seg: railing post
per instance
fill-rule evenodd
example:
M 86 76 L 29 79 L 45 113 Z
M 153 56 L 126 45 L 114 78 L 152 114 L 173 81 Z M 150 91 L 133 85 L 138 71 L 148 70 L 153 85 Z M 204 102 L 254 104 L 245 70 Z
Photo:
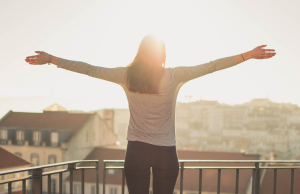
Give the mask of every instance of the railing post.
M 259 162 L 256 162 L 255 165 L 256 173 L 255 177 L 256 175 L 255 190 L 255 194 L 259 194 L 260 184 L 260 175 Z
M 12 194 L 12 183 L 10 183 L 12 182 L 8 183 L 8 194 Z
M 96 165 L 96 194 L 99 194 L 99 161 L 97 161 L 95 165 Z
M 26 194 L 27 193 L 26 190 L 26 180 L 22 180 L 22 194 Z
M 203 193 L 202 192 L 202 169 L 199 169 L 199 194 Z
M 81 194 L 84 194 L 84 169 L 81 169 Z
M 42 169 L 34 169 L 32 172 L 33 179 L 32 184 L 33 182 L 32 189 L 32 193 L 35 194 L 41 194 L 42 192 Z
M 218 169 L 218 179 L 217 190 L 217 194 L 220 194 L 220 190 L 221 178 L 221 169 Z
M 256 173 L 256 169 L 254 168 L 252 172 L 252 189 L 251 193 L 254 194 L 255 194 L 255 185 L 256 179 L 255 175 Z
M 235 194 L 238 194 L 239 182 L 239 169 L 236 169 L 236 183 Z
M 106 172 L 106 162 L 104 162 L 103 167 L 104 165 L 103 170 L 103 194 L 105 194 L 105 186 Z
M 274 178 L 273 189 L 273 193 L 276 194 L 277 178 L 277 170 L 275 167 L 274 172 Z
M 180 180 L 180 194 L 183 194 L 183 176 L 184 164 L 185 163 L 181 162 L 181 167 L 180 171 L 181 169 Z
M 51 194 L 51 175 L 52 174 L 48 175 L 48 194 Z
M 62 173 L 59 173 L 59 194 L 62 194 Z
M 125 176 L 124 167 L 122 170 L 122 194 L 125 194 Z
M 294 169 L 291 169 L 291 187 L 290 194 L 293 194 L 294 180 Z
M 70 171 L 70 194 L 73 194 L 73 171 L 76 167 L 76 163 L 71 163 L 73 164 L 68 164 L 68 168 Z

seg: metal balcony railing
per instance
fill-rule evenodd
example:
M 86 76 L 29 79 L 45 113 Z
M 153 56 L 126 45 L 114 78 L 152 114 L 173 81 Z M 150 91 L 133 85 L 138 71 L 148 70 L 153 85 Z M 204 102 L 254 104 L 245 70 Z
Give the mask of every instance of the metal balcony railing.
M 8 171 L 4 171 L 0 172 L 0 176 L 3 175 L 12 174 L 22 172 L 28 172 L 29 175 L 21 177 L 3 180 L 0 180 L 0 185 L 4 184 L 8 185 L 7 193 L 10 194 L 12 193 L 12 183 L 22 181 L 22 194 L 26 194 L 26 180 L 32 180 L 32 190 L 33 194 L 43 194 L 42 187 L 42 177 L 47 176 L 48 178 L 48 193 L 51 194 L 51 175 L 55 174 L 59 174 L 59 194 L 62 194 L 63 173 L 68 172 L 70 173 L 70 193 L 73 194 L 73 171 L 81 170 L 81 193 L 84 194 L 84 171 L 87 169 L 95 169 L 96 173 L 96 194 L 99 194 L 99 174 L 98 176 L 99 170 L 99 160 L 78 160 L 76 161 L 72 161 L 52 164 L 50 165 L 45 165 L 26 168 Z M 50 169 L 53 167 L 61 166 L 65 166 L 66 164 L 68 168 L 51 171 L 43 172 L 46 168 Z M 80 167 L 76 167 L 76 164 L 87 163 L 87 162 L 91 163 L 95 163 L 95 166 Z
M 199 170 L 199 194 L 202 194 L 202 172 L 206 169 L 214 169 L 218 171 L 217 186 L 217 193 L 220 194 L 221 182 L 221 173 L 223 169 L 233 169 L 236 171 L 235 178 L 236 176 L 235 185 L 235 194 L 238 194 L 239 184 L 239 176 L 240 170 L 248 169 L 252 169 L 251 194 L 259 194 L 260 185 L 261 171 L 265 169 L 274 169 L 273 193 L 276 194 L 277 170 L 280 169 L 291 169 L 290 186 L 290 194 L 294 194 L 293 188 L 294 186 L 294 179 L 295 169 L 300 169 L 300 166 L 293 165 L 287 166 L 278 166 L 278 164 L 286 163 L 293 164 L 300 164 L 300 161 L 292 160 L 280 160 L 276 161 L 262 160 L 179 160 L 180 168 L 179 166 L 180 174 L 180 194 L 183 194 L 183 174 L 184 170 Z M 87 169 L 94 169 L 96 173 L 96 193 L 99 194 L 99 160 L 79 160 L 77 161 L 72 161 L 47 165 L 25 168 L 15 170 L 0 172 L 0 176 L 3 175 L 12 174 L 22 172 L 28 172 L 29 175 L 21 177 L 3 180 L 0 180 L 0 185 L 4 184 L 8 185 L 7 193 L 12 194 L 12 183 L 22 181 L 22 193 L 26 194 L 26 181 L 32 180 L 32 190 L 33 194 L 42 194 L 42 177 L 48 177 L 48 193 L 51 194 L 51 175 L 55 174 L 59 174 L 59 183 L 58 188 L 60 194 L 62 194 L 63 173 L 68 172 L 70 173 L 69 180 L 70 194 L 73 194 L 73 172 L 77 170 L 81 170 L 81 193 L 84 194 L 84 171 Z M 117 164 L 124 163 L 124 160 L 103 160 L 103 194 L 105 194 L 106 170 L 111 169 L 122 169 L 122 194 L 125 194 L 125 183 L 124 166 L 115 165 Z M 213 166 L 185 166 L 186 163 L 204 163 L 217 164 Z M 66 166 L 68 168 L 44 172 L 44 169 L 60 166 Z M 88 163 L 87 162 L 96 164 L 94 166 L 76 167 L 76 164 Z M 242 166 L 232 165 L 237 163 L 252 164 L 248 166 Z M 267 166 L 268 163 L 277 164 L 277 166 Z M 229 165 L 227 167 L 223 164 Z
M 300 160 L 279 160 L 275 161 L 271 160 L 179 160 L 180 178 L 180 194 L 183 194 L 183 174 L 184 170 L 199 170 L 199 188 L 198 192 L 201 194 L 202 192 L 202 171 L 205 169 L 214 169 L 218 171 L 217 190 L 217 194 L 220 194 L 221 182 L 221 170 L 226 169 L 235 169 L 236 171 L 235 190 L 235 194 L 238 194 L 239 184 L 239 174 L 240 170 L 247 169 L 252 169 L 252 177 L 251 194 L 259 194 L 260 190 L 260 180 L 261 170 L 266 169 L 274 169 L 274 174 L 273 193 L 276 194 L 277 176 L 277 169 L 291 169 L 290 187 L 291 185 L 290 194 L 294 194 L 293 190 L 294 186 L 294 169 L 300 169 L 300 166 L 267 166 L 268 163 L 277 164 L 286 163 L 293 164 L 297 163 L 300 164 Z M 108 166 L 109 164 L 124 163 L 124 160 L 103 160 L 104 163 L 103 168 L 103 194 L 105 194 L 106 170 L 111 169 L 122 169 L 122 194 L 125 194 L 125 181 L 124 166 Z M 254 165 L 248 166 L 226 166 L 222 165 L 208 166 L 188 166 L 184 167 L 185 163 L 212 163 L 212 164 L 216 163 L 220 164 L 225 163 L 230 163 L 234 164 L 239 163 L 249 163 Z

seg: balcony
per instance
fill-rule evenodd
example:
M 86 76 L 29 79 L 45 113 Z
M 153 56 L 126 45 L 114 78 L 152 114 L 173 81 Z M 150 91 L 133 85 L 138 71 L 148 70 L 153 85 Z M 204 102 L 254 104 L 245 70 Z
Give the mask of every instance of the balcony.
M 59 180 L 58 189 L 60 194 L 65 193 L 63 190 L 63 175 L 68 172 L 70 177 L 69 186 L 70 184 L 70 193 L 73 193 L 73 182 L 72 178 L 73 176 L 73 172 L 80 170 L 82 174 L 82 183 L 81 181 L 82 186 L 81 193 L 84 193 L 84 175 L 85 170 L 95 170 L 96 174 L 96 180 L 98 180 L 98 160 L 80 160 L 78 161 L 72 161 L 52 164 L 19 169 L 10 171 L 4 171 L 0 172 L 0 176 L 7 175 L 18 174 L 16 173 L 24 172 L 29 175 L 20 177 L 0 180 L 0 185 L 7 185 L 5 190 L 0 191 L 0 193 L 9 193 L 7 194 L 16 193 L 20 193 L 24 194 L 28 193 L 39 194 L 44 193 L 42 187 L 43 189 L 43 177 L 46 177 L 48 181 L 47 188 L 49 194 L 56 193 L 52 191 L 51 186 L 54 184 L 51 184 L 51 176 L 58 174 L 59 176 Z M 82 164 L 87 163 L 94 163 L 93 166 L 80 167 L 76 167 L 77 164 Z M 13 188 L 12 184 L 17 182 L 21 182 L 21 188 Z M 96 193 L 99 193 L 99 184 L 95 184 Z M 57 170 L 51 170 L 55 167 L 63 167 L 65 166 L 67 167 Z
M 263 160 L 179 160 L 179 168 L 180 172 L 178 178 L 180 183 L 179 194 L 185 194 L 183 185 L 184 179 L 184 171 L 198 171 L 198 189 L 197 193 L 201 194 L 207 192 L 202 189 L 205 188 L 203 176 L 206 170 L 214 170 L 217 176 L 215 192 L 211 193 L 232 193 L 239 194 L 237 193 L 265 194 L 261 187 L 263 177 L 264 178 L 272 179 L 268 181 L 272 183 L 272 187 L 268 189 L 270 193 L 276 194 L 280 185 L 278 172 L 282 170 L 289 172 L 289 179 L 284 181 L 289 183 L 289 187 L 284 193 L 296 194 L 300 193 L 300 188 L 298 183 L 300 179 L 300 161 L 290 160 L 271 161 Z M 20 169 L 10 171 L 0 172 L 0 176 L 23 172 L 27 172 L 28 175 L 22 177 L 0 180 L 0 185 L 6 185 L 7 190 L 1 193 L 13 193 L 12 183 L 21 182 L 21 191 L 23 194 L 28 193 L 38 194 L 43 193 L 42 188 L 42 179 L 43 177 L 47 179 L 47 194 L 53 193 L 51 189 L 51 177 L 55 174 L 59 174 L 59 181 L 58 188 L 59 194 L 66 193 L 83 193 L 81 194 L 87 193 L 85 187 L 85 171 L 90 170 L 95 172 L 89 173 L 89 177 L 95 174 L 95 182 L 93 187 L 96 189 L 90 192 L 93 193 L 100 194 L 99 180 L 99 160 L 79 160 L 53 164 Z M 125 178 L 123 166 L 125 160 L 104 160 L 102 168 L 104 172 L 100 176 L 103 176 L 102 192 L 103 194 L 107 193 L 106 189 L 107 171 L 114 169 L 122 170 L 122 186 L 121 193 L 125 194 Z M 222 192 L 222 173 L 229 170 L 235 184 L 233 192 Z M 240 174 L 245 170 L 250 171 L 250 178 L 247 184 L 247 190 L 241 192 L 239 188 L 242 181 Z M 74 171 L 80 171 L 81 177 L 80 189 L 74 192 L 74 186 L 73 175 Z M 63 175 L 67 173 L 69 176 L 67 183 L 68 183 L 69 191 L 63 191 Z M 66 167 L 58 170 L 48 171 L 54 167 L 59 167 L 67 166 Z M 266 176 L 266 171 L 272 171 L 273 173 L 271 178 Z M 27 182 L 31 182 L 31 188 L 27 188 Z M 78 165 L 83 165 L 86 163 L 93 166 L 82 166 L 78 167 Z M 294 180 L 296 176 L 298 180 Z

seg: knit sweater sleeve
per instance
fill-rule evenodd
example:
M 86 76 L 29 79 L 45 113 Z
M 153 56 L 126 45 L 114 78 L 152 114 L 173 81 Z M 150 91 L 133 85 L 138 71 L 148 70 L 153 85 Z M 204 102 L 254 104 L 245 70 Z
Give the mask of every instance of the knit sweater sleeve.
M 175 74 L 175 80 L 179 83 L 184 83 L 188 81 L 213 72 L 227 68 L 228 68 L 237 64 L 234 58 L 234 56 L 230 56 L 230 57 L 221 58 L 210 62 L 198 65 L 192 66 L 182 66 L 176 67 L 173 69 Z
M 74 61 L 61 58 L 58 58 L 57 67 L 58 68 L 60 68 L 79 73 L 87 75 L 92 77 L 101 79 L 115 83 L 122 85 L 125 84 L 126 67 L 125 69 L 125 67 L 105 68 L 107 67 L 94 66 L 84 62 L 78 61 Z

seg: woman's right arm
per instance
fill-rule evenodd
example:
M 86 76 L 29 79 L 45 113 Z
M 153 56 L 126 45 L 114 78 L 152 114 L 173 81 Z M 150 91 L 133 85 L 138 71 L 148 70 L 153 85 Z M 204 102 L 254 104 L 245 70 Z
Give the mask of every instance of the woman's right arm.
M 265 59 L 273 57 L 276 54 L 274 49 L 261 49 L 267 45 L 263 45 L 257 47 L 251 51 L 240 54 L 233 56 L 222 58 L 202 64 L 193 66 L 184 66 L 176 67 L 174 68 L 175 76 L 175 80 L 176 80 L 180 83 L 184 83 L 188 81 L 202 76 L 217 71 L 231 67 L 250 59 Z M 273 53 L 266 53 L 268 52 L 275 52 Z
M 83 74 L 108 81 L 119 84 L 124 85 L 126 81 L 125 79 L 126 75 L 126 68 L 124 67 L 107 68 L 105 67 L 95 66 L 84 62 L 78 61 L 69 60 L 53 56 L 52 55 L 51 62 L 51 63 L 56 65 L 58 68 L 62 68 L 71 71 Z M 25 61 L 33 65 L 42 65 L 47 63 L 49 59 L 49 54 L 39 51 L 35 51 L 40 54 L 39 55 L 27 57 Z
M 51 61 L 52 64 L 57 65 L 58 61 L 58 58 L 54 56 L 52 56 Z

